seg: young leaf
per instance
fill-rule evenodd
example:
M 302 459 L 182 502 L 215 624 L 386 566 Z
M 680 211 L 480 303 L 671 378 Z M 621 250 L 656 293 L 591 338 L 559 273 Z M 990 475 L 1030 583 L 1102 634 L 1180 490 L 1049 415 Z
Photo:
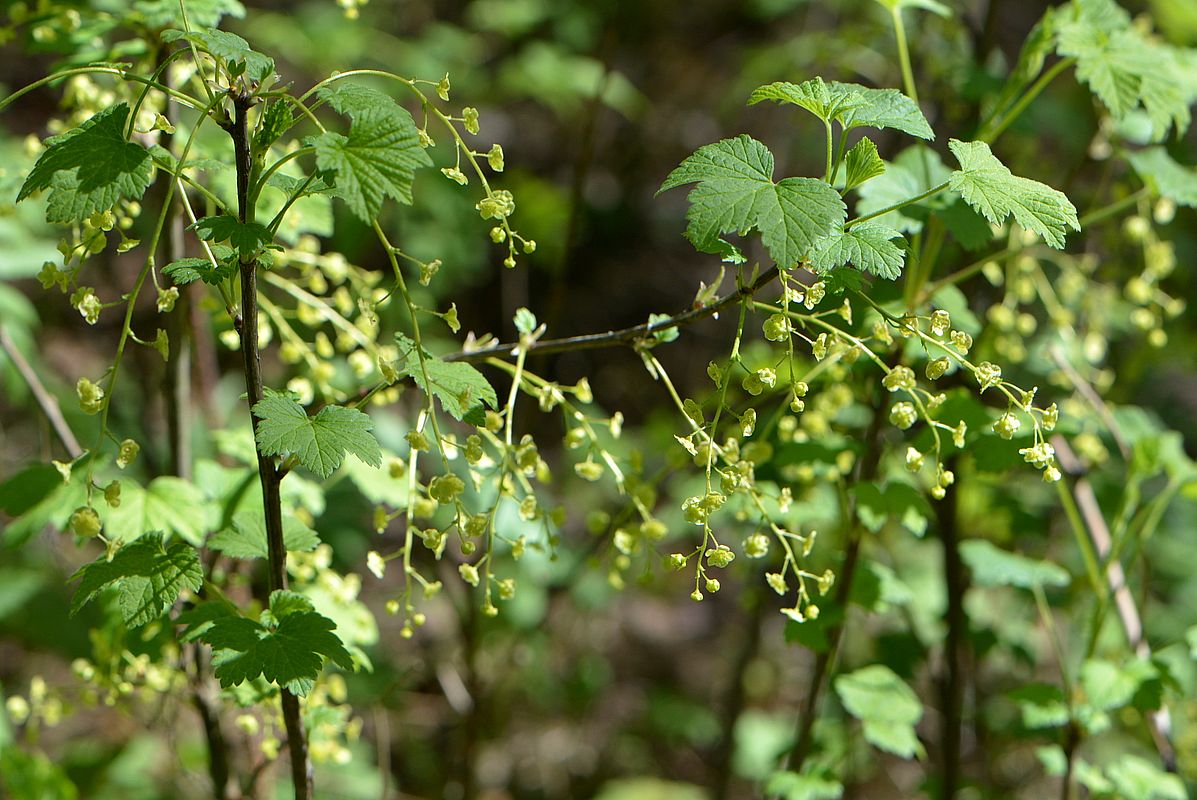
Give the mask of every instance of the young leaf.
M 876 89 L 853 84 L 844 84 L 829 81 L 828 86 L 833 91 L 852 91 L 860 98 L 861 102 L 843 111 L 838 119 L 846 130 L 863 126 L 881 129 L 894 129 L 925 140 L 934 140 L 934 134 L 924 114 L 914 101 L 896 89 Z
M 749 96 L 748 105 L 754 105 L 765 100 L 787 103 L 806 109 L 820 119 L 826 122 L 838 121 L 843 114 L 865 104 L 866 100 L 860 92 L 856 91 L 858 87 L 847 84 L 824 82 L 822 78 L 817 77 L 799 84 L 784 82 L 776 82 L 758 87 Z
M 237 271 L 236 260 L 230 260 L 220 261 L 214 266 L 208 258 L 186 257 L 166 265 L 162 270 L 164 274 L 168 276 L 178 285 L 185 285 L 200 280 L 209 285 L 218 285 L 225 280 L 234 276 Z
M 252 408 L 253 413 L 259 420 L 256 431 L 256 442 L 264 455 L 294 454 L 303 465 L 323 478 L 328 478 L 340 465 L 346 452 L 351 453 L 372 466 L 381 466 L 381 454 L 378 443 L 372 433 L 373 423 L 369 416 L 358 410 L 332 405 L 325 406 L 312 418 L 296 401 L 285 395 L 270 394 Z
M 336 172 L 338 193 L 358 217 L 368 224 L 378 213 L 386 196 L 405 204 L 412 204 L 412 185 L 415 169 L 432 164 L 431 159 L 420 143 L 417 128 L 410 114 L 387 96 L 368 88 L 349 84 L 338 84 L 320 93 L 333 108 L 352 117 L 348 136 L 328 131 L 309 140 L 315 148 L 319 169 Z
M 336 626 L 330 619 L 294 603 L 289 592 L 276 592 L 271 595 L 270 613 L 262 615 L 269 625 L 240 616 L 219 616 L 199 637 L 213 648 L 215 675 L 222 687 L 228 688 L 261 676 L 299 695 L 305 695 L 315 683 L 325 658 L 346 669 L 353 669 L 353 659 L 338 636 L 333 632 Z
M 972 571 L 973 582 L 980 586 L 1013 586 L 1023 588 L 1031 588 L 1036 585 L 1045 586 L 1066 586 L 1070 580 L 1068 572 L 1052 562 L 1033 560 L 1024 556 L 1002 550 L 986 540 L 974 539 L 962 543 L 960 549 L 962 558 Z
M 1164 147 L 1153 147 L 1131 153 L 1127 158 L 1142 180 L 1152 186 L 1159 195 L 1170 199 L 1179 205 L 1197 208 L 1197 169 L 1184 166 L 1173 160 Z
M 871 665 L 851 673 L 839 675 L 835 680 L 834 687 L 846 710 L 862 722 L 865 739 L 880 749 L 908 758 L 921 754 L 923 749 L 918 740 L 914 727 L 922 717 L 923 708 L 916 694 L 888 667 L 881 665 Z
M 124 130 L 130 107 L 122 102 L 105 109 L 70 131 L 46 140 L 46 149 L 37 160 L 18 193 L 17 202 L 40 190 L 49 189 L 47 221 L 61 223 L 81 222 L 95 212 L 109 210 L 121 199 L 139 199 L 151 181 L 151 158 L 146 148 L 125 139 Z
M 884 173 L 886 169 L 885 162 L 880 158 L 875 144 L 869 138 L 862 138 L 848 151 L 845 157 L 846 174 L 845 183 L 845 191 L 850 190 Z
M 173 604 L 183 589 L 198 590 L 203 581 L 203 571 L 195 548 L 177 540 L 164 548 L 162 533 L 154 532 L 120 548 L 110 561 L 103 557 L 83 567 L 72 576 L 71 580 L 79 579 L 80 583 L 72 601 L 70 614 L 74 615 L 103 589 L 110 586 L 115 587 L 117 607 L 124 622 L 131 627 L 139 627 L 158 618 Z
M 838 193 L 824 182 L 806 178 L 787 178 L 776 184 L 772 179 L 774 161 L 772 153 L 761 143 L 745 135 L 704 146 L 688 158 L 668 176 L 657 193 L 686 184 L 698 183 L 688 196 L 689 202 L 687 237 L 701 252 L 719 252 L 720 234 L 746 232 L 754 227 L 759 230 L 766 248 L 779 266 L 787 270 L 805 256 L 816 242 L 832 234 L 845 220 L 846 208 Z
M 950 188 L 959 193 L 967 203 L 996 225 L 1012 214 L 1018 224 L 1041 235 L 1051 247 L 1063 249 L 1067 229 L 1080 230 L 1076 210 L 1065 194 L 1041 183 L 1014 175 L 992 153 L 985 142 L 967 143 L 952 138 L 949 147 L 961 165 L 961 169 L 951 174 Z
M 401 375 L 410 376 L 421 390 L 436 397 L 443 408 L 455 418 L 474 424 L 481 424 L 485 407 L 495 408 L 498 402 L 495 390 L 477 369 L 465 362 L 447 362 L 425 353 L 423 370 L 414 349 L 414 342 L 401 334 L 397 334 L 396 339 L 406 359 Z M 425 369 L 429 378 L 425 382 Z
M 871 222 L 865 222 L 820 241 L 812 250 L 809 257 L 815 271 L 821 273 L 849 263 L 861 270 L 885 279 L 893 280 L 900 276 L 904 263 L 905 251 L 891 240 L 903 238 L 901 233 L 887 226 Z
M 164 42 L 172 42 L 184 38 L 226 65 L 226 69 L 233 75 L 245 74 L 253 80 L 260 83 L 273 74 L 275 65 L 273 59 L 251 49 L 248 43 L 241 37 L 222 30 L 207 28 L 198 28 L 187 32 L 179 30 L 167 30 L 161 35 Z
M 254 150 L 260 152 L 264 152 L 280 138 L 294 123 L 294 115 L 291 104 L 280 99 L 273 102 L 268 105 L 262 115 L 262 119 L 257 131 L 254 135 Z
M 243 223 L 231 215 L 203 217 L 190 226 L 201 240 L 212 242 L 226 242 L 243 256 L 251 256 L 264 246 L 271 243 L 272 235 L 266 227 L 258 223 Z
M 839 122 L 845 130 L 865 126 L 881 129 L 892 128 L 923 139 L 934 139 L 934 134 L 922 112 L 914 101 L 896 89 L 875 89 L 860 85 L 832 81 L 826 82 L 817 77 L 800 84 L 777 82 L 759 87 L 750 94 L 748 104 L 753 105 L 764 100 L 788 103 L 804 108 L 826 122 Z
M 243 559 L 268 558 L 267 534 L 263 514 L 259 511 L 247 511 L 235 514 L 230 526 L 212 535 L 206 543 L 209 548 L 219 551 L 233 558 Z M 283 520 L 284 547 L 288 551 L 308 552 L 315 549 L 320 541 L 318 534 L 294 516 L 287 515 Z

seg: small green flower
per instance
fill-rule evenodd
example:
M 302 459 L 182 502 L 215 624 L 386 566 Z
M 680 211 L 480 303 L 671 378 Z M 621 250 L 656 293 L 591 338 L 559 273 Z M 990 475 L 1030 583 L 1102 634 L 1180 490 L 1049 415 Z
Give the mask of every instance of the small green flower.
M 503 172 L 505 165 L 503 148 L 497 143 L 492 145 L 491 149 L 487 154 L 487 161 L 492 170 L 496 172 Z
M 909 367 L 901 365 L 895 367 L 883 377 L 882 385 L 891 392 L 895 392 L 899 390 L 912 391 L 916 385 L 916 379 L 913 370 Z
M 889 416 L 890 422 L 900 429 L 904 430 L 909 428 L 918 420 L 918 414 L 913 404 L 908 402 L 898 402 L 891 408 Z
M 96 511 L 90 507 L 84 506 L 75 510 L 70 517 L 68 525 L 71 532 L 81 537 L 90 538 L 98 536 L 102 527 L 101 521 Z
M 479 118 L 479 114 L 477 109 L 473 107 L 465 107 L 463 110 L 463 120 L 464 126 L 469 134 L 476 135 L 480 132 Z

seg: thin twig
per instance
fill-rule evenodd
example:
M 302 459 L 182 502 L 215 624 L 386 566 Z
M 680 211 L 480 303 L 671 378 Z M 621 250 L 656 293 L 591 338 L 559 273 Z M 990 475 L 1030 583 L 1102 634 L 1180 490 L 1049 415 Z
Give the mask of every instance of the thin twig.
M 634 343 L 655 333 L 681 327 L 715 315 L 745 298 L 753 296 L 777 277 L 779 270 L 775 266 L 765 271 L 751 285 L 739 288 L 713 302 L 652 323 L 645 323 L 617 330 L 556 339 L 543 339 L 524 346 L 528 355 L 557 353 L 561 352 L 603 348 Z M 460 351 L 443 357 L 444 361 L 464 361 L 475 362 L 498 356 L 509 356 L 519 344 L 513 342 Z
M 56 399 L 43 385 L 35 372 L 19 350 L 4 326 L 0 323 L 0 346 L 12 362 L 28 386 L 36 402 L 48 420 L 72 460 L 78 458 L 82 453 L 82 449 L 62 414 Z

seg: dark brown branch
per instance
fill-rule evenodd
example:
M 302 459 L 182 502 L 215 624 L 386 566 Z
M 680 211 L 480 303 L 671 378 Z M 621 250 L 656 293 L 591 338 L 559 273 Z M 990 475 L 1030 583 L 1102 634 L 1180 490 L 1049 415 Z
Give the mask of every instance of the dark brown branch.
M 525 347 L 529 355 L 604 348 L 608 347 L 633 344 L 656 333 L 684 326 L 715 315 L 721 311 L 740 302 L 744 298 L 752 296 L 778 277 L 778 269 L 774 267 L 765 271 L 749 286 L 741 287 L 709 304 L 682 312 L 666 319 L 651 323 L 645 323 L 617 330 L 555 339 L 540 340 Z M 458 352 L 442 357 L 446 361 L 482 361 L 488 358 L 507 356 L 517 347 L 517 343 L 503 343 Z
M 258 339 L 257 259 L 243 257 L 240 264 L 242 299 L 241 315 L 234 321 L 241 338 L 248 401 L 255 430 L 259 420 L 251 409 L 264 398 Z M 262 488 L 269 560 L 269 588 L 271 592 L 284 589 L 287 585 L 280 490 L 281 477 L 272 457 L 264 455 L 259 449 L 257 454 L 258 470 Z M 295 800 L 311 800 L 313 789 L 313 768 L 309 756 L 307 739 L 298 698 L 284 687 L 280 687 L 280 696 L 290 758 Z M 254 210 L 249 202 L 248 189 L 252 164 L 247 117 L 253 100 L 250 96 L 234 93 L 232 97 L 235 113 L 234 119 L 228 129 L 234 144 L 238 191 L 238 218 L 242 223 L 253 222 Z
M 0 346 L 17 369 L 28 386 L 35 400 L 73 461 L 82 454 L 82 449 L 62 414 L 57 401 L 41 382 L 36 373 L 17 347 L 4 326 L 0 323 Z

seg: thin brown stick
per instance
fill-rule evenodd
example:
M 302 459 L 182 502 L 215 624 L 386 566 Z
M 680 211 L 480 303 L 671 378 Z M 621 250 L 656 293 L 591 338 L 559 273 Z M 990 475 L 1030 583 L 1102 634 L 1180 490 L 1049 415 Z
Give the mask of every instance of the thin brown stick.
M 603 348 L 631 344 L 657 333 L 684 326 L 715 315 L 721 311 L 740 302 L 744 298 L 753 296 L 777 277 L 779 270 L 775 266 L 765 271 L 749 286 L 741 287 L 711 303 L 679 313 L 666 319 L 611 331 L 554 339 L 543 339 L 524 347 L 529 355 L 539 355 L 571 351 Z M 442 357 L 446 361 L 460 361 L 477 362 L 492 357 L 509 356 L 518 343 L 502 343 L 458 352 Z
M 62 414 L 56 399 L 44 386 L 31 366 L 17 347 L 3 324 L 0 324 L 0 346 L 17 369 L 28 386 L 35 400 L 71 458 L 76 459 L 83 453 L 82 449 Z
M 1151 656 L 1151 648 L 1145 637 L 1142 619 L 1127 582 L 1125 572 L 1120 561 L 1109 558 L 1112 548 L 1112 537 L 1092 486 L 1085 475 L 1081 463 L 1064 437 L 1056 434 L 1052 439 L 1058 460 L 1065 473 L 1075 476 L 1072 492 L 1090 539 L 1099 558 L 1106 562 L 1105 577 L 1109 590 L 1113 595 L 1116 612 L 1129 644 L 1138 657 L 1148 660 Z M 1166 706 L 1148 714 L 1150 732 L 1163 763 L 1170 769 L 1175 768 L 1176 754 L 1170 739 L 1171 729 L 1170 715 Z

